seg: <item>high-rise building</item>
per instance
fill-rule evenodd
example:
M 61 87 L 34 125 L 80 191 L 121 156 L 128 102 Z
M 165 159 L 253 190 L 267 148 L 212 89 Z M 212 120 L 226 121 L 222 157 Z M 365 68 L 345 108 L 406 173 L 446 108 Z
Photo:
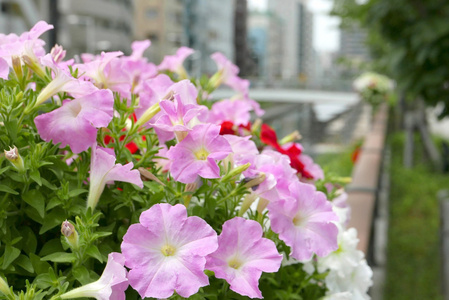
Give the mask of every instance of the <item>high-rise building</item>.
M 308 61 L 313 59 L 313 17 L 311 13 L 307 8 L 307 0 L 283 0 L 280 6 L 278 0 L 268 0 L 268 10 L 279 16 L 283 22 L 283 44 L 282 67 L 282 77 L 284 81 L 290 81 L 295 84 L 306 83 L 309 73 L 313 68 L 308 67 Z
M 283 48 L 283 21 L 271 11 L 251 11 L 249 15 L 248 24 L 248 39 L 251 44 L 252 50 L 257 58 L 257 75 L 264 83 L 270 85 L 276 79 L 280 79 L 282 76 L 282 58 L 284 49 Z
M 97 53 L 104 51 L 120 50 L 129 53 L 132 40 L 133 22 L 132 13 L 133 9 L 132 0 L 6 0 L 0 0 L 0 32 L 8 32 L 20 33 L 28 30 L 40 20 L 44 20 L 54 25 L 55 29 L 46 34 L 50 46 L 55 43 L 61 44 L 67 51 L 68 57 L 85 52 Z
M 152 44 L 150 49 L 147 54 L 151 61 L 159 64 L 162 60 L 164 55 L 170 54 L 174 54 L 179 47 L 186 44 L 184 25 L 185 11 L 185 1 L 179 0 L 135 0 L 135 10 L 134 14 L 135 26 L 135 32 L 134 36 L 136 40 L 150 39 Z
M 342 29 L 340 33 L 340 49 L 339 54 L 350 59 L 356 59 L 365 60 L 369 59 L 369 54 L 367 46 L 366 47 L 365 42 L 367 35 L 367 33 L 357 26 L 353 25 L 352 27 Z
M 126 53 L 130 53 L 130 46 L 132 41 L 133 23 L 133 5 L 132 0 L 60 0 L 52 2 L 57 3 L 58 7 L 57 40 L 68 52 L 75 54 L 85 52 L 94 53 L 98 53 L 102 51 L 115 51 L 120 50 Z
M 185 32 L 187 41 L 186 46 L 196 49 L 196 53 L 189 58 L 192 72 L 196 75 L 203 73 L 212 74 L 216 72 L 216 64 L 210 59 L 210 55 L 217 51 L 221 52 L 225 55 L 232 61 L 234 60 L 234 0 L 185 0 Z

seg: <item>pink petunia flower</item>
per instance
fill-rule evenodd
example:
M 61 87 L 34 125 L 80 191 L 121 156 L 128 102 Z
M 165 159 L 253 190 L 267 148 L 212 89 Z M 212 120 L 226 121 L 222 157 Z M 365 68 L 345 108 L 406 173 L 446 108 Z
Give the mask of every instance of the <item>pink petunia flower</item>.
M 227 157 L 232 151 L 231 147 L 226 139 L 219 135 L 220 127 L 212 124 L 201 124 L 194 127 L 182 141 L 168 150 L 167 156 L 172 162 L 170 169 L 171 174 L 175 180 L 184 183 L 193 183 L 199 175 L 204 178 L 220 178 L 220 170 L 217 164 L 216 160 L 221 160 Z
M 117 300 L 125 300 L 125 291 L 129 285 L 127 277 L 127 272 L 124 267 L 125 257 L 120 253 L 113 252 L 108 255 L 108 262 L 100 278 L 96 281 L 72 290 L 60 296 L 61 299 L 68 299 L 90 297 L 95 298 L 98 300 L 108 300 L 112 299 Z
M 112 149 L 108 149 L 99 147 L 93 147 L 91 160 L 90 181 L 89 192 L 87 206 L 93 209 L 95 208 L 106 184 L 116 181 L 129 182 L 143 188 L 143 183 L 138 170 L 130 170 L 134 167 L 132 162 L 125 165 L 115 164 L 116 159 Z
M 236 125 L 246 125 L 250 120 L 250 112 L 252 109 L 251 105 L 247 101 L 239 100 L 228 100 L 230 99 L 217 102 L 212 105 L 211 111 L 209 117 L 209 122 L 216 124 L 220 124 L 226 121 L 232 121 Z
M 69 145 L 73 153 L 79 153 L 88 149 L 96 141 L 97 133 L 97 128 L 106 127 L 112 119 L 113 115 L 113 96 L 111 90 L 99 90 L 86 96 L 71 100 L 65 101 L 62 107 L 56 109 L 51 112 L 37 116 L 34 120 L 39 134 L 43 140 L 48 142 L 51 140 L 55 143 L 61 143 L 60 148 Z
M 263 272 L 275 272 L 279 269 L 283 256 L 279 254 L 273 241 L 262 237 L 263 233 L 262 228 L 258 222 L 238 217 L 229 220 L 224 223 L 222 232 L 218 237 L 218 249 L 207 257 L 206 269 L 214 271 L 215 277 L 225 279 L 230 285 L 230 289 L 242 295 L 254 298 L 263 298 L 258 286 L 258 280 Z
M 7 62 L 4 59 L 0 58 L 0 78 L 7 80 L 8 79 L 9 71 L 9 66 Z
M 54 60 L 51 54 L 47 54 L 47 55 L 43 57 L 41 61 L 43 65 L 50 68 L 53 72 L 54 76 L 51 82 L 50 82 L 42 89 L 37 98 L 36 102 L 34 106 L 38 106 L 46 100 L 60 92 L 66 92 L 70 94 L 74 97 L 79 97 L 87 95 L 92 93 L 98 90 L 91 82 L 86 81 L 75 78 L 65 70 L 59 67 Z
M 143 212 L 139 218 L 140 223 L 131 225 L 123 238 L 121 248 L 126 260 L 125 264 L 129 269 L 129 283 L 142 297 L 167 298 L 173 295 L 174 291 L 181 296 L 186 298 L 198 292 L 199 288 L 208 285 L 208 277 L 203 273 L 206 262 L 206 256 L 213 252 L 217 249 L 217 234 L 203 219 L 195 216 L 187 217 L 186 207 L 180 204 L 173 206 L 163 203 L 154 205 L 148 210 Z
M 183 66 L 183 64 L 186 58 L 195 52 L 196 51 L 192 49 L 184 46 L 178 49 L 175 55 L 169 55 L 165 56 L 163 60 L 159 66 L 158 67 L 159 70 L 170 70 L 168 71 L 174 72 L 181 75 L 185 75 L 185 70 Z
M 338 234 L 338 228 L 333 222 L 338 220 L 337 215 L 333 212 L 331 203 L 327 201 L 325 196 L 322 192 L 317 192 L 315 186 L 297 181 L 290 184 L 289 189 L 291 194 L 291 198 L 283 199 L 275 203 L 269 203 L 268 208 L 272 230 L 279 234 L 279 238 L 292 248 L 291 256 L 300 261 L 309 261 L 314 253 L 321 257 L 325 256 L 338 248 L 337 238 Z

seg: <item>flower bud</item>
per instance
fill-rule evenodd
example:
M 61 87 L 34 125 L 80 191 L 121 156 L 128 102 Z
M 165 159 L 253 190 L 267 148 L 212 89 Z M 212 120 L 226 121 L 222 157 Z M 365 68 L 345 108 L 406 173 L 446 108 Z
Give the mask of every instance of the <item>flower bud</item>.
M 6 296 L 12 296 L 11 290 L 10 289 L 6 281 L 1 277 L 0 278 L 0 292 L 4 294 Z
M 257 175 L 259 176 L 249 178 L 245 178 L 244 181 L 246 181 L 245 187 L 250 188 L 253 190 L 257 189 L 258 185 L 260 185 L 266 178 L 266 177 L 265 173 L 261 172 Z
M 251 165 L 250 163 L 246 163 L 246 164 L 238 166 L 229 171 L 226 175 L 222 177 L 220 181 L 223 182 L 227 182 L 231 180 L 234 177 L 239 175 L 248 169 Z
M 61 232 L 64 236 L 67 242 L 72 249 L 77 249 L 79 245 L 79 236 L 73 224 L 72 224 L 68 221 L 66 220 L 62 223 L 61 228 Z
M 253 134 L 259 129 L 262 124 L 262 120 L 259 118 L 257 118 L 253 124 L 251 128 L 251 133 Z
M 22 61 L 35 73 L 40 77 L 42 78 L 46 78 L 46 76 L 45 72 L 39 64 L 33 59 L 29 56 L 27 55 L 23 55 L 22 57 Z
M 60 63 L 64 58 L 66 54 L 66 52 L 63 48 L 63 47 L 57 44 L 55 44 L 55 45 L 51 50 L 51 52 L 50 52 L 53 59 L 56 63 Z
M 141 117 L 135 122 L 136 128 L 139 128 L 146 123 L 158 113 L 161 109 L 159 103 L 156 103 L 147 109 Z
M 11 148 L 11 146 L 9 151 L 5 150 L 4 149 L 5 158 L 9 161 L 10 161 L 13 166 L 20 172 L 24 172 L 25 170 L 24 163 L 22 158 L 20 155 L 16 146 L 13 147 L 15 148 Z
M 22 67 L 20 57 L 14 55 L 11 57 L 12 63 L 12 65 L 17 78 L 20 81 L 22 79 L 23 75 Z
M 301 134 L 297 130 L 282 138 L 279 142 L 279 144 L 282 145 L 286 144 L 290 142 L 295 142 L 293 141 L 300 140 L 302 138 Z
M 243 215 L 249 208 L 252 204 L 257 198 L 258 196 L 254 193 L 249 193 L 251 194 L 247 194 L 242 202 L 241 207 L 239 211 L 238 216 L 242 217 Z

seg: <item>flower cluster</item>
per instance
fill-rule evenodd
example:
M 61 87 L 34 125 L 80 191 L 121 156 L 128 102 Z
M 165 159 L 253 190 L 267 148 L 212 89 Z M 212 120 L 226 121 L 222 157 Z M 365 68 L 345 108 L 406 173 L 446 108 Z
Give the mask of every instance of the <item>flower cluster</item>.
M 375 108 L 380 104 L 386 102 L 389 95 L 393 90 L 394 86 L 394 82 L 386 76 L 377 73 L 371 72 L 366 72 L 361 75 L 354 80 L 353 85 L 354 90 L 358 92 L 362 98 L 369 103 Z
M 365 299 L 371 275 L 362 253 L 356 250 L 355 230 L 345 228 L 348 210 L 340 185 L 326 179 L 324 172 L 304 151 L 297 132 L 279 140 L 273 129 L 259 119 L 264 113 L 259 104 L 249 97 L 249 81 L 238 77 L 238 68 L 219 52 L 210 57 L 217 63 L 217 72 L 207 80 L 191 78 L 182 63 L 193 53 L 193 49 L 182 47 L 174 55 L 166 56 L 160 66 L 148 61 L 143 54 L 151 44 L 149 40 L 134 42 L 129 57 L 121 52 L 81 55 L 82 61 L 66 60 L 64 49 L 56 44 L 49 53 L 45 53 L 40 35 L 53 27 L 40 21 L 28 32 L 21 35 L 0 35 L 0 143 L 5 150 L 5 159 L 0 159 L 0 181 L 0 191 L 5 219 L 1 219 L 3 263 L 4 275 L 14 283 L 14 289 L 5 288 L 3 294 L 22 288 L 27 295 L 38 295 L 36 299 L 68 299 L 86 297 L 101 299 L 124 299 L 129 296 L 160 298 L 215 295 L 222 299 L 234 294 L 254 298 L 287 299 L 286 290 L 295 291 L 302 298 L 333 296 L 342 293 L 356 299 Z M 236 91 L 235 96 L 212 103 L 209 96 L 223 83 Z M 275 284 L 286 278 L 295 288 L 289 289 Z M 36 279 L 25 286 L 21 282 L 31 277 Z M 287 275 L 293 271 L 300 279 Z

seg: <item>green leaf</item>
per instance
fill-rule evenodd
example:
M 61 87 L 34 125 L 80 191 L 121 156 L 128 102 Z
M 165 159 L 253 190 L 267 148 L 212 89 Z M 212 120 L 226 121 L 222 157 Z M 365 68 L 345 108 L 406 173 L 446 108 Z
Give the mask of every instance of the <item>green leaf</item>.
M 72 198 L 84 193 L 88 192 L 88 190 L 84 189 L 73 189 L 75 190 L 71 190 L 68 194 L 69 197 Z
M 38 288 L 42 289 L 46 289 L 52 286 L 53 284 L 53 282 L 49 274 L 47 273 L 40 273 L 35 279 L 33 283 L 36 284 Z M 44 262 L 47 264 L 49 263 Z M 48 268 L 47 269 L 48 271 Z
M 57 252 L 49 255 L 45 256 L 40 259 L 43 261 L 50 261 L 60 263 L 70 263 L 76 260 L 76 256 L 72 253 L 61 252 Z
M 5 192 L 16 195 L 19 195 L 19 193 L 9 187 L 5 185 L 0 185 L 0 191 Z
M 30 260 L 28 257 L 22 254 L 22 255 L 19 256 L 16 261 L 16 264 L 21 267 L 25 270 L 30 273 L 34 273 L 34 269 Z
M 41 261 L 41 258 L 38 256 L 32 253 L 30 253 L 29 256 L 30 260 L 36 274 L 40 274 L 47 273 L 50 267 L 51 267 L 49 263 L 44 261 Z
M 62 223 L 66 218 L 66 212 L 62 209 L 58 207 L 54 209 L 45 217 L 45 218 L 44 222 L 38 234 L 42 234 L 51 229 L 57 226 L 62 224 Z
M 6 167 L 0 169 L 0 176 L 2 174 L 10 168 L 10 166 L 6 166 Z
M 60 238 L 55 238 L 51 240 L 50 240 L 44 244 L 44 245 L 40 251 L 39 255 L 43 256 L 48 255 L 55 252 L 60 252 L 64 251 L 62 246 Z
M 5 250 L 3 257 L 3 260 L 2 269 L 6 269 L 20 254 L 20 250 L 16 248 L 9 245 L 6 245 Z
M 30 227 L 24 227 L 20 229 L 20 232 L 23 237 L 22 246 L 22 250 L 26 253 L 35 253 L 37 246 L 37 241 L 36 237 L 34 233 L 31 229 Z
M 38 190 L 33 189 L 35 190 L 31 190 L 26 193 L 22 195 L 23 200 L 28 204 L 37 210 L 37 211 L 42 218 L 44 218 L 45 214 L 45 199 L 41 192 Z
M 87 249 L 86 253 L 89 255 L 89 256 L 94 258 L 101 262 L 104 262 L 103 257 L 97 247 L 98 246 L 92 245 Z
M 42 183 L 40 174 L 39 170 L 36 169 L 36 170 L 30 172 L 30 176 L 35 182 L 39 184 L 39 186 L 42 186 Z
M 86 267 L 82 266 L 78 266 L 78 267 L 72 269 L 72 274 L 75 278 L 77 280 L 83 285 L 87 284 L 91 282 L 91 278 L 90 277 L 89 272 Z

